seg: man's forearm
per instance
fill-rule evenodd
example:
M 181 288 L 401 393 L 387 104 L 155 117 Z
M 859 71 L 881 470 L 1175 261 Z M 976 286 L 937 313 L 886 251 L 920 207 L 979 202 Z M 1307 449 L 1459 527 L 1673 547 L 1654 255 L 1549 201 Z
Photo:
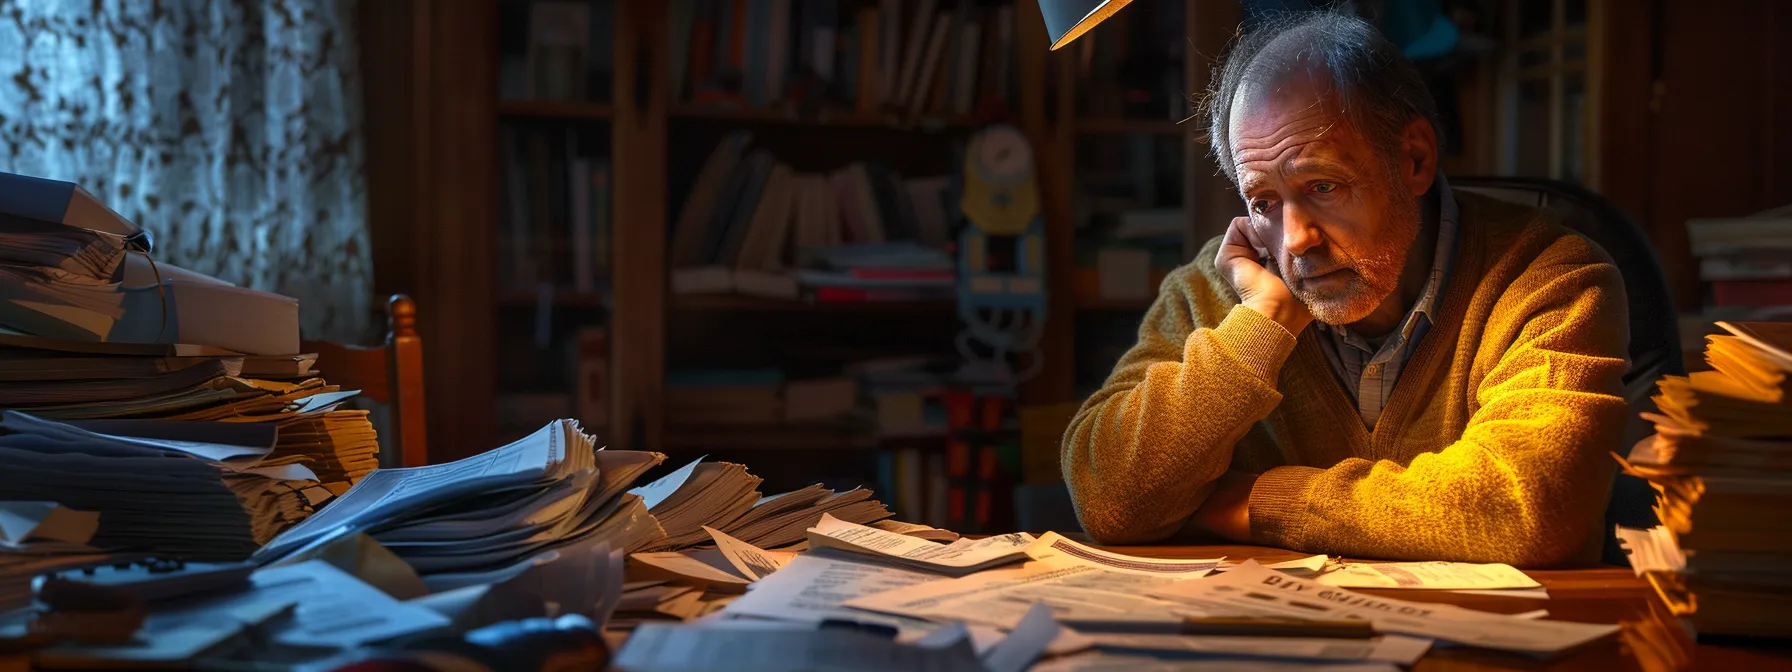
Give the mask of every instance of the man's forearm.
M 1164 538 L 1182 526 L 1207 497 L 1206 486 L 1225 472 L 1230 462 L 1232 445 L 1281 401 L 1275 380 L 1296 339 L 1268 317 L 1239 305 L 1214 329 L 1195 329 L 1180 344 L 1144 342 L 1126 355 L 1106 385 L 1079 412 L 1068 429 L 1063 452 L 1063 467 L 1085 529 L 1096 539 L 1111 542 L 1140 542 Z

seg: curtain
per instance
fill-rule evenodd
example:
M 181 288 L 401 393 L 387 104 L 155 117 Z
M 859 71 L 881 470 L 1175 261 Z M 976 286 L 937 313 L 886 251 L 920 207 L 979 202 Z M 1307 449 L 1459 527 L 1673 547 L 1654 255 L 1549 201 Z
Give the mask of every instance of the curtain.
M 123 216 L 155 234 L 156 259 L 241 285 L 298 298 L 304 338 L 359 340 L 371 322 L 371 264 L 367 229 L 353 0 L 0 0 L 0 170 L 79 183 Z

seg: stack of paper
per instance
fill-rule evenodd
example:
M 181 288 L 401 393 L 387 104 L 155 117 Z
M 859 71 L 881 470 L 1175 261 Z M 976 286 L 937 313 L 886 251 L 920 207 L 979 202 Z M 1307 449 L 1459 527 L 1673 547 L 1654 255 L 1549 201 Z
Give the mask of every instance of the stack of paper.
M 700 458 L 662 478 L 631 491 L 640 497 L 666 533 L 666 538 L 649 550 L 662 551 L 676 550 L 708 542 L 709 538 L 702 528 L 708 525 L 722 525 L 747 513 L 760 498 L 757 488 L 762 479 L 748 473 L 743 465 L 721 462 L 704 462 Z
M 27 217 L 0 216 L 0 325 L 21 332 L 54 338 L 84 341 L 104 341 L 123 314 L 123 295 L 119 290 L 126 251 L 124 237 Z
M 1640 563 L 1633 544 L 1633 565 L 1651 579 L 1677 614 L 1688 615 L 1701 633 L 1781 637 L 1792 636 L 1792 530 L 1792 520 L 1772 513 L 1792 505 L 1792 323 L 1717 323 L 1728 333 L 1707 337 L 1706 358 L 1713 370 L 1662 378 L 1655 401 L 1663 413 L 1643 415 L 1655 423 L 1656 434 L 1635 447 L 1625 464 L 1626 471 L 1648 479 L 1661 494 L 1655 509 L 1668 534 L 1652 539 L 1651 553 L 1674 561 Z
M 279 536 L 255 554 L 258 561 L 272 561 L 319 542 L 352 532 L 365 532 L 413 566 L 432 589 L 441 590 L 505 578 L 542 553 L 576 544 L 604 543 L 624 551 L 637 550 L 663 538 L 663 532 L 637 495 L 623 493 L 643 473 L 664 458 L 656 453 L 596 450 L 593 439 L 570 420 L 559 420 L 512 444 L 459 461 L 414 468 L 376 470 L 316 514 Z
M 775 549 L 792 545 L 804 540 L 807 529 L 816 525 L 825 514 L 850 523 L 869 524 L 886 519 L 892 515 L 882 503 L 873 499 L 871 491 L 860 488 L 837 494 L 816 484 L 800 490 L 761 498 L 749 512 L 719 528 L 734 537 L 760 548 Z
M 976 540 L 962 539 L 946 544 L 839 520 L 824 513 L 816 526 L 806 531 L 809 549 L 832 549 L 866 556 L 878 562 L 954 576 L 959 576 L 1027 559 L 1027 550 L 1036 540 L 1025 532 L 999 535 Z
M 31 579 L 38 574 L 103 562 L 111 556 L 87 545 L 98 528 L 98 513 L 73 510 L 53 502 L 0 501 L 0 613 L 27 605 L 32 599 Z
M 195 560 L 240 560 L 256 549 L 251 516 L 224 480 L 232 472 L 215 461 L 194 455 L 208 448 L 103 435 L 9 410 L 0 416 L 0 500 L 55 502 L 74 510 L 101 514 L 90 545 L 108 551 L 140 551 Z

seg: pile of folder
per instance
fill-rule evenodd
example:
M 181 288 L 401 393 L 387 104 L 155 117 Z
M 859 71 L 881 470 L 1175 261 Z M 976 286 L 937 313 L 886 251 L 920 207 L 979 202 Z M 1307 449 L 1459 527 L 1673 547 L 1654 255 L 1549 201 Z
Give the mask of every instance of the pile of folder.
M 1663 526 L 1652 531 L 1618 530 L 1637 570 L 1649 578 L 1676 613 L 1688 616 L 1699 633 L 1784 637 L 1792 636 L 1792 533 L 1792 518 L 1763 514 L 1792 507 L 1792 323 L 1718 323 L 1727 333 L 1708 336 L 1705 357 L 1711 369 L 1662 379 L 1655 400 L 1661 414 L 1645 414 L 1657 432 L 1634 448 L 1625 465 L 1626 470 L 1649 480 L 1660 493 L 1656 509 Z
M 893 514 L 867 490 L 856 489 L 838 494 L 818 484 L 782 494 L 762 497 L 756 489 L 762 479 L 747 472 L 743 465 L 720 462 L 704 462 L 701 458 L 637 490 L 667 533 L 666 539 L 645 549 L 652 551 L 678 551 L 714 543 L 705 528 L 714 528 L 761 548 L 779 548 L 802 542 L 805 531 L 826 515 L 863 525 L 888 518 Z

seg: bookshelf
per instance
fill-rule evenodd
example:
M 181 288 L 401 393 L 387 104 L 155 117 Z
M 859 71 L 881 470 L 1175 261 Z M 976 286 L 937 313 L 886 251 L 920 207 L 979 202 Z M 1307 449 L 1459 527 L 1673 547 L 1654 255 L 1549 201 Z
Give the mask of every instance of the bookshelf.
M 552 71 L 558 92 L 581 88 L 580 95 L 551 100 L 514 85 L 514 77 L 565 55 L 558 51 L 530 62 L 531 1 L 479 0 L 446 7 L 425 0 L 361 4 L 363 29 L 383 31 L 362 49 L 366 89 L 370 211 L 381 223 L 374 239 L 380 291 L 408 291 L 419 298 L 429 365 L 433 460 L 478 453 L 508 438 L 493 417 L 506 395 L 552 393 L 550 384 L 519 384 L 518 370 L 564 366 L 577 330 L 601 326 L 608 341 L 606 418 L 600 430 L 608 446 L 675 452 L 762 450 L 798 455 L 918 442 L 910 438 L 869 442 L 834 428 L 681 423 L 668 416 L 668 365 L 723 334 L 764 342 L 787 329 L 859 329 L 890 340 L 949 346 L 958 324 L 951 300 L 834 303 L 728 295 L 679 295 L 670 287 L 673 227 L 705 152 L 726 133 L 747 129 L 799 170 L 828 172 L 858 153 L 889 162 L 903 176 L 955 172 L 965 137 L 992 120 L 1017 125 L 1033 145 L 1046 229 L 1048 323 L 1040 346 L 1045 368 L 1018 391 L 1021 405 L 1074 402 L 1079 371 L 1111 365 L 1102 349 L 1081 347 L 1078 331 L 1087 320 L 1136 324 L 1151 297 L 1111 298 L 1077 295 L 1078 224 L 1087 208 L 1076 194 L 1098 169 L 1078 162 L 1091 143 L 1147 141 L 1169 146 L 1187 145 L 1200 125 L 1172 95 L 1200 90 L 1208 76 L 1202 56 L 1221 53 L 1240 12 L 1234 0 L 1141 0 L 1073 46 L 1051 53 L 1035 1 L 968 1 L 976 17 L 1011 6 L 1006 104 L 991 108 L 937 84 L 928 105 L 869 104 L 852 96 L 794 103 L 697 95 L 678 23 L 696 3 L 653 0 L 587 0 L 585 37 L 556 37 L 587 42 L 583 80 L 576 65 Z M 551 155 L 578 157 L 608 165 L 608 259 L 589 286 L 572 287 L 563 271 L 532 284 L 515 282 L 505 243 L 515 202 L 507 161 L 519 130 L 548 134 Z M 1181 92 L 1154 84 L 1155 107 L 1146 114 L 1125 105 L 1084 109 L 1129 79 L 1092 70 L 1137 41 L 1123 33 L 1171 16 L 1189 37 L 1179 70 L 1152 74 L 1182 84 Z M 1154 168 L 1184 214 L 1184 258 L 1215 230 L 1213 213 L 1236 209 L 1235 198 L 1197 146 L 1185 146 Z M 793 25 L 808 25 L 810 7 L 826 7 L 841 24 L 855 26 L 882 4 L 898 5 L 905 24 L 920 3 L 789 0 Z M 962 42 L 991 63 L 990 39 Z M 949 20 L 958 2 L 938 0 L 939 20 Z M 555 255 L 571 243 L 549 243 Z

